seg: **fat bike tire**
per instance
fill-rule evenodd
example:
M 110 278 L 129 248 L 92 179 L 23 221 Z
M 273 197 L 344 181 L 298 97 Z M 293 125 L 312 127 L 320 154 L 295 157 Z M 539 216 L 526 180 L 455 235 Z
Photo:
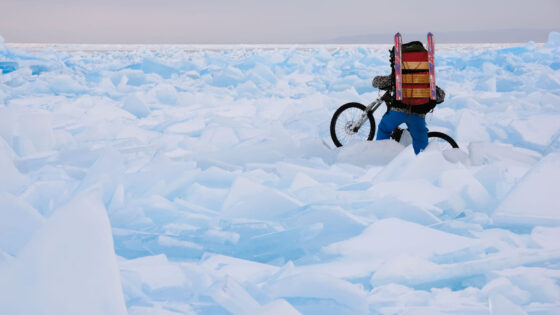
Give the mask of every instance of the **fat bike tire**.
M 458 144 L 457 144 L 453 138 L 446 134 L 441 132 L 435 131 L 432 131 L 428 132 L 428 138 L 431 138 L 435 140 L 435 138 L 438 138 L 445 141 L 453 148 L 459 148 Z M 431 141 L 431 139 L 428 140 Z
M 376 127 L 375 120 L 372 113 L 368 113 L 366 122 L 361 126 L 360 130 L 354 131 L 349 128 L 353 123 L 360 118 L 366 108 L 363 104 L 352 102 L 343 105 L 336 110 L 331 120 L 330 127 L 330 132 L 332 140 L 337 147 L 340 147 L 346 144 L 353 139 L 370 141 L 374 138 Z

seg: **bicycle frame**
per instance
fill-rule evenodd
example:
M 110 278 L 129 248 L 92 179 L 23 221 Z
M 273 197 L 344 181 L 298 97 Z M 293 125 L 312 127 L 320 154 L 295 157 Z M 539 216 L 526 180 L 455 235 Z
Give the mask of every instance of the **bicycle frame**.
M 366 106 L 360 103 L 352 102 L 344 104 L 336 110 L 331 120 L 330 127 L 331 138 L 336 146 L 340 147 L 347 143 L 348 137 L 354 137 L 367 121 L 371 121 L 370 130 L 359 137 L 372 141 L 375 134 L 375 119 L 372 114 L 380 107 L 382 103 L 386 103 L 390 99 L 391 95 L 386 93 L 378 98 Z M 428 131 L 428 138 L 438 138 L 448 143 L 453 148 L 460 148 L 453 138 L 444 133 L 436 131 Z M 403 129 L 397 127 L 390 137 L 399 142 Z M 341 114 L 348 109 L 353 109 L 346 116 Z M 340 142 L 341 138 L 344 143 Z M 359 115 L 356 111 L 360 111 Z
M 380 98 L 378 98 L 378 99 L 374 101 L 367 106 L 365 110 L 362 114 L 360 118 L 351 125 L 350 128 L 353 132 L 357 132 L 368 118 L 367 117 L 368 114 L 373 112 L 379 108 L 384 101 Z

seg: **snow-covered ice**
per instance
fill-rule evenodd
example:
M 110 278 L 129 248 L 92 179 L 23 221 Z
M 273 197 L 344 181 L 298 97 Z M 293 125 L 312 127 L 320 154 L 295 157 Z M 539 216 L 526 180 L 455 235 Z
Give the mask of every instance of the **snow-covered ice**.
M 354 101 L 367 104 L 379 95 L 370 85 L 372 76 L 389 73 L 388 46 L 223 47 L 146 46 L 131 50 L 109 45 L 98 51 L 88 46 L 33 46 L 0 44 L 0 314 L 324 314 L 558 314 L 560 305 L 560 33 L 551 33 L 547 43 L 480 47 L 457 44 L 437 50 L 437 81 L 447 94 L 447 100 L 426 117 L 430 129 L 449 133 L 462 148 L 443 151 L 432 145 L 417 157 L 408 143 L 365 141 L 335 149 L 329 135 L 330 117 L 341 104 Z M 379 123 L 383 108 L 374 114 Z

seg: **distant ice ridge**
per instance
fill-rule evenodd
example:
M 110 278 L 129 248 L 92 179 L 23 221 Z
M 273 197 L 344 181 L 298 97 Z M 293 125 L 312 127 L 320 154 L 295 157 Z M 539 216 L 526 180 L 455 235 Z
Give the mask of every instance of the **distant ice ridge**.
M 25 49 L 0 43 L 0 209 L 0 314 L 351 314 L 556 314 L 560 308 L 560 211 L 558 177 L 560 173 L 560 33 L 552 33 L 544 45 L 531 43 L 506 47 L 445 47 L 436 56 L 438 84 L 446 90 L 448 99 L 427 117 L 429 129 L 445 131 L 457 140 L 462 149 L 442 152 L 432 146 L 416 157 L 411 147 L 390 141 L 360 142 L 335 150 L 328 131 L 331 114 L 343 103 L 354 101 L 368 103 L 379 95 L 370 85 L 373 75 L 389 73 L 388 51 L 373 47 L 249 48 L 186 51 L 180 48 L 70 52 L 60 49 Z M 384 109 L 375 114 L 378 123 Z

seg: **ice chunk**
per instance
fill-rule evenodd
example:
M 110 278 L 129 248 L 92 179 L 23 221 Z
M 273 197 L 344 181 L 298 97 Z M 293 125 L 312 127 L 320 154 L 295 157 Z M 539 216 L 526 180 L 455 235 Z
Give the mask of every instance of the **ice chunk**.
M 32 72 L 32 75 L 40 75 L 41 73 L 49 71 L 50 69 L 48 66 L 39 64 L 34 64 L 36 65 L 32 65 L 28 68 L 30 68 Z
M 242 238 L 236 248 L 236 251 L 246 257 L 256 261 L 277 264 L 283 263 L 287 260 L 295 260 L 303 257 L 306 253 L 307 246 L 312 247 L 316 246 L 314 240 L 322 230 L 323 226 L 321 223 L 314 223 L 313 225 L 294 228 L 283 229 L 276 226 L 276 229 L 267 233 L 263 233 L 250 237 L 246 240 Z M 256 232 L 248 234 L 250 235 Z
M 6 144 L 12 144 L 14 135 L 15 127 L 15 116 L 12 110 L 6 108 L 0 107 L 0 136 L 5 140 Z M 3 103 L 1 89 L 0 91 L 0 103 Z M 5 144 L 0 144 L 1 146 Z
M 247 260 L 216 254 L 205 254 L 201 260 L 200 265 L 206 270 L 213 275 L 221 277 L 229 276 L 241 283 L 248 281 L 254 283 L 259 283 L 269 278 L 274 274 L 279 271 L 279 267 Z
M 360 234 L 360 235 L 350 239 L 332 244 L 324 248 L 325 253 L 336 254 L 356 258 L 360 257 L 383 258 L 393 257 L 404 253 L 424 257 L 430 257 L 435 254 L 441 254 L 462 249 L 477 244 L 476 240 L 440 231 L 417 224 L 393 218 L 377 221 Z
M 28 183 L 28 179 L 25 175 L 21 174 L 15 166 L 13 162 L 15 155 L 11 149 L 1 137 L 0 140 L 0 173 L 3 176 L 0 176 L 0 191 L 4 191 L 12 193 L 16 193 L 20 192 L 23 187 Z
M 71 133 L 64 130 L 54 130 L 55 144 L 55 148 L 58 149 L 64 148 L 71 147 L 76 145 L 76 142 Z
M 146 83 L 146 77 L 145 73 L 139 70 L 124 69 L 124 70 L 112 73 L 110 76 L 110 78 L 114 86 L 121 90 L 125 90 L 127 85 L 136 86 L 140 86 Z
M 4 61 L 0 62 L 0 74 L 7 74 L 14 71 L 18 69 L 18 65 L 19 66 L 17 62 L 9 61 Z M 2 46 L 0 46 L 0 51 L 2 51 Z
M 118 151 L 112 149 L 108 149 L 99 157 L 89 170 L 86 176 L 81 183 L 79 189 L 89 189 L 90 187 L 98 185 L 102 190 L 102 197 L 105 204 L 108 206 L 115 191 L 118 185 L 123 179 L 124 170 L 123 157 Z
M 379 198 L 372 202 L 372 204 L 368 208 L 376 217 L 381 219 L 390 218 L 398 218 L 424 225 L 430 225 L 439 223 L 442 221 L 436 216 L 442 213 L 441 209 L 432 205 L 422 205 L 418 203 L 411 203 L 401 199 L 397 196 L 393 195 L 388 195 Z
M 55 139 L 51 123 L 51 115 L 47 112 L 42 113 L 33 113 L 21 114 L 17 116 L 14 144 L 15 151 L 21 156 L 53 150 L 55 143 Z
M 437 223 L 440 221 L 436 216 L 443 214 L 444 209 L 449 211 L 456 216 L 460 212 L 465 208 L 462 200 L 445 190 L 435 186 L 425 180 L 396 180 L 398 181 L 384 182 L 376 184 L 368 190 L 368 195 L 372 197 L 372 207 L 374 212 L 379 218 L 397 217 L 407 220 L 427 225 Z
M 167 84 L 161 84 L 155 88 L 155 93 L 157 98 L 160 103 L 167 105 L 174 105 L 177 103 L 178 99 L 178 93 L 175 87 L 171 85 Z
M 467 201 L 467 206 L 475 211 L 488 209 L 492 200 L 492 198 L 484 186 L 466 169 L 459 169 L 455 170 L 450 170 L 441 175 L 439 182 L 441 187 L 451 190 L 463 196 L 464 200 Z
M 275 298 L 296 298 L 303 299 L 303 304 L 317 304 L 312 308 L 314 313 L 332 313 L 328 305 L 321 305 L 320 299 L 333 300 L 337 303 L 333 307 L 340 313 L 363 314 L 368 314 L 368 307 L 366 299 L 366 293 L 360 287 L 343 280 L 324 274 L 309 272 L 304 273 L 296 273 L 292 275 L 288 275 L 279 279 L 274 279 L 265 285 L 263 288 L 267 294 Z
M 319 182 L 318 182 L 311 177 L 302 172 L 298 172 L 294 178 L 290 187 L 291 190 L 297 190 L 308 187 L 314 187 L 319 185 Z
M 457 128 L 457 139 L 463 142 L 482 141 L 490 141 L 490 137 L 488 133 L 484 124 L 485 120 L 482 115 L 478 113 L 471 110 L 464 110 L 461 115 Z
M 204 121 L 202 120 L 197 119 L 195 120 L 190 120 L 183 122 L 174 124 L 167 128 L 166 131 L 172 133 L 184 134 L 191 135 L 195 135 L 193 136 L 199 135 L 201 131 L 205 129 L 206 125 Z
M 201 141 L 202 140 L 209 145 L 212 145 L 222 149 L 229 148 L 234 146 L 240 142 L 236 134 L 234 129 L 227 127 L 218 127 L 216 128 L 212 128 L 204 131 L 201 137 Z
M 494 76 L 486 76 L 479 79 L 476 84 L 475 90 L 485 92 L 496 92 L 496 77 Z
M 25 245 L 37 230 L 41 227 L 44 222 L 44 218 L 32 207 L 23 200 L 6 192 L 0 192 L 0 249 L 12 255 L 17 254 L 19 250 Z
M 60 202 L 66 201 L 71 197 L 74 192 L 74 183 L 70 182 L 67 180 L 46 180 L 44 181 L 36 181 L 27 187 L 25 193 L 21 195 L 25 200 L 45 217 L 49 217 L 56 207 L 60 205 Z M 56 178 L 59 176 L 58 172 L 52 172 L 55 174 L 49 174 L 49 177 Z M 47 168 L 43 168 L 44 171 Z
M 124 109 L 139 118 L 141 118 L 145 117 L 149 115 L 150 111 L 144 102 L 143 102 L 137 97 L 133 95 L 132 95 L 125 98 L 123 108 Z
M 277 76 L 272 72 L 271 68 L 266 66 L 262 64 L 256 64 L 256 65 L 250 72 L 250 73 L 249 77 L 254 81 L 257 83 L 264 81 L 268 83 L 272 84 L 276 83 L 277 79 Z
M 224 280 L 216 282 L 209 290 L 209 293 L 216 302 L 233 314 L 247 315 L 252 314 L 258 309 L 260 308 L 260 304 L 236 281 L 230 277 L 226 277 Z
M 553 305 L 557 302 L 560 295 L 560 286 L 555 282 L 559 275 L 555 276 L 550 271 L 545 268 L 533 267 L 520 267 L 516 268 L 497 271 L 496 273 L 508 279 L 513 284 L 520 289 L 530 293 L 530 297 L 526 300 L 533 302 L 550 303 Z
M 187 281 L 186 277 L 181 268 L 177 265 L 169 262 L 164 254 L 153 256 L 148 256 L 130 260 L 121 261 L 119 264 L 120 269 L 129 273 L 134 272 L 143 285 L 145 285 L 150 290 L 155 290 L 172 287 L 183 286 Z
M 303 165 L 299 164 L 283 162 L 277 162 L 275 165 L 280 177 L 284 180 L 292 182 L 297 174 L 302 173 L 323 184 L 326 183 L 349 184 L 354 182 L 353 175 L 335 166 L 330 168 L 320 167 L 314 167 L 304 164 Z
M 385 285 L 391 283 L 396 283 L 410 285 L 435 281 L 433 275 L 442 272 L 443 268 L 437 264 L 420 257 L 404 254 L 388 260 L 377 269 L 371 278 L 370 283 L 374 286 Z
M 531 116 L 527 118 L 513 120 L 510 125 L 512 129 L 516 131 L 524 141 L 535 145 L 541 148 L 548 146 L 560 131 L 560 115 L 547 114 L 542 116 Z
M 560 204 L 557 199 L 560 194 L 560 187 L 556 184 L 558 175 L 560 174 L 560 153 L 555 152 L 548 155 L 544 158 L 536 165 L 529 172 L 512 190 L 505 199 L 498 207 L 493 217 L 495 222 L 502 225 L 556 225 L 560 224 Z
M 514 285 L 511 281 L 504 277 L 500 277 L 493 280 L 486 284 L 482 290 L 483 294 L 491 298 L 500 295 L 504 296 L 510 300 L 515 301 L 519 304 L 527 304 L 530 300 L 531 295 L 529 292 L 522 290 L 518 287 Z
M 47 80 L 48 88 L 52 93 L 57 94 L 81 94 L 85 91 L 85 87 L 82 85 L 80 80 L 76 77 L 72 75 L 66 74 L 54 74 Z
M 497 295 L 489 299 L 489 304 L 490 314 L 493 315 L 509 314 L 514 315 L 525 315 L 527 314 L 519 305 L 515 304 L 511 301 L 502 295 Z
M 204 236 L 207 240 L 212 241 L 223 244 L 233 244 L 233 245 L 237 244 L 240 238 L 240 236 L 238 233 L 219 230 L 220 229 L 212 229 L 205 232 Z
M 244 177 L 240 176 L 234 182 L 229 194 L 224 203 L 222 209 L 222 214 L 227 217 L 234 217 L 258 219 L 268 219 L 277 218 L 300 208 L 304 204 L 295 199 L 278 190 L 264 186 Z
M 153 73 L 157 74 L 163 78 L 168 79 L 174 74 L 177 74 L 179 71 L 176 69 L 169 66 L 163 64 L 157 61 L 152 59 L 146 58 L 140 63 L 131 65 L 127 67 L 129 69 L 140 70 L 147 74 Z
M 354 215 L 350 212 L 345 210 L 340 207 L 326 206 L 312 206 L 312 207 L 291 218 L 290 221 L 296 226 L 302 227 L 311 226 L 320 222 L 321 226 L 319 234 L 311 240 L 309 240 L 307 246 L 312 247 L 317 247 L 326 245 L 335 241 L 339 241 L 357 235 L 367 226 L 367 222 L 362 218 Z
M 404 147 L 398 142 L 390 140 L 385 141 L 363 141 L 342 147 L 338 155 L 337 160 L 338 162 L 349 163 L 359 166 L 378 165 L 386 165 L 402 151 Z
M 560 239 L 560 227 L 542 227 L 538 226 L 540 227 L 535 227 L 531 233 L 531 236 L 534 241 L 538 243 L 541 247 L 549 249 L 556 249 L 560 248 L 560 242 L 556 241 Z
M 241 70 L 233 66 L 229 66 L 214 75 L 213 73 L 213 78 L 211 84 L 219 87 L 223 87 L 236 86 L 240 83 L 244 81 L 246 76 Z M 256 84 L 258 85 L 260 80 L 257 80 Z
M 230 188 L 232 184 L 236 177 L 234 173 L 221 168 L 215 166 L 211 166 L 205 170 L 199 175 L 197 177 L 197 182 L 202 185 L 210 187 L 221 188 Z
M 405 255 L 388 260 L 377 269 L 371 279 L 371 285 L 382 285 L 390 283 L 398 283 L 411 286 L 414 285 L 440 283 L 444 281 L 450 286 L 459 285 L 463 279 L 477 275 L 486 274 L 491 271 L 517 267 L 528 264 L 535 264 L 557 259 L 560 257 L 560 251 L 556 250 L 547 251 L 531 250 L 519 250 L 512 254 L 497 254 L 481 259 L 457 263 L 445 264 L 437 264 L 416 254 L 413 256 Z
M 187 190 L 186 195 L 184 199 L 189 202 L 206 207 L 206 208 L 214 210 L 220 210 L 229 192 L 229 190 L 218 188 L 213 188 L 198 184 L 199 183 L 193 183 Z
M 385 181 L 389 181 L 409 179 L 419 179 L 428 180 L 434 184 L 442 173 L 450 169 L 454 169 L 458 167 L 456 164 L 451 163 L 443 156 L 441 152 L 437 150 L 429 151 L 427 150 L 416 156 L 413 151 L 411 146 L 409 146 L 396 157 L 374 177 L 374 183 Z
M 197 251 L 202 251 L 203 247 L 202 246 L 192 242 L 178 239 L 171 237 L 161 235 L 159 236 L 158 237 L 158 244 L 167 247 L 171 248 L 176 247 L 180 248 L 185 251 L 189 249 Z M 172 252 L 168 250 L 170 253 Z
M 109 221 L 104 207 L 97 192 L 91 192 L 78 196 L 64 207 L 55 212 L 52 216 L 35 235 L 33 239 L 22 249 L 13 262 L 0 266 L 0 304 L 4 313 L 13 314 L 126 314 L 125 306 Z
M 538 78 L 536 82 L 536 86 L 548 90 L 555 90 L 559 88 L 560 88 L 560 79 L 552 75 L 548 74 L 541 74 Z
M 126 260 L 122 259 L 118 262 L 121 268 L 121 275 L 126 302 L 130 312 L 131 307 L 137 307 L 151 305 L 155 312 L 161 309 L 171 310 L 185 314 L 191 314 L 193 311 L 189 304 L 193 302 L 193 298 L 206 291 L 215 280 L 195 263 L 188 263 L 172 262 L 167 260 L 164 255 L 159 255 L 155 256 L 148 256 L 131 260 Z M 209 300 L 205 296 L 204 300 Z
M 431 297 L 432 297 L 430 293 L 418 290 L 418 291 L 402 285 L 394 284 L 385 285 L 376 287 L 370 292 L 368 299 L 370 305 L 370 309 L 374 308 L 377 311 L 384 314 L 387 313 L 398 313 L 398 311 L 404 308 L 411 309 L 415 306 L 427 306 Z
M 511 168 L 520 165 L 525 167 L 529 167 L 536 163 L 541 158 L 541 154 L 531 150 L 497 143 L 475 142 L 469 143 L 469 152 L 471 161 L 473 165 L 480 165 L 494 162 L 503 161 L 507 162 L 508 166 Z

